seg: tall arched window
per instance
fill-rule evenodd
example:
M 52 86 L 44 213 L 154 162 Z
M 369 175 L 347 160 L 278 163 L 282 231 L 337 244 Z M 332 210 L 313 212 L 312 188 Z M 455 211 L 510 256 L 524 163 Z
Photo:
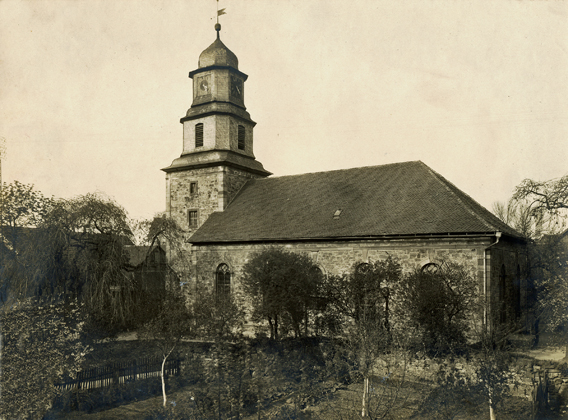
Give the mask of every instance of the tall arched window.
M 498 304 L 499 312 L 499 321 L 504 324 L 507 320 L 507 279 L 506 270 L 504 265 L 501 266 L 498 287 L 498 296 L 499 300 Z
M 195 125 L 195 147 L 202 147 L 203 145 L 203 132 L 204 128 L 203 127 L 203 123 L 199 123 Z
M 421 272 L 424 273 L 430 274 L 434 274 L 438 272 L 439 268 L 438 264 L 434 263 L 427 263 L 421 268 Z
M 241 150 L 245 150 L 245 127 L 242 125 L 238 125 L 238 149 Z
M 366 263 L 359 263 L 355 268 L 355 274 L 358 275 L 363 275 L 367 274 L 370 270 L 371 268 L 370 264 Z
M 215 284 L 216 292 L 218 298 L 225 298 L 229 297 L 230 293 L 231 285 L 231 275 L 230 270 L 227 264 L 223 263 L 217 267 L 216 276 L 216 280 Z
M 513 286 L 514 296 L 514 304 L 515 316 L 518 320 L 521 316 L 521 310 L 522 306 L 521 301 L 521 270 L 519 265 L 517 265 L 517 271 L 515 279 L 515 282 Z
M 326 307 L 328 302 L 326 298 L 321 296 L 310 296 L 310 300 L 308 303 L 307 309 L 313 310 L 324 311 Z M 311 268 L 310 272 L 313 277 L 315 281 L 321 282 L 325 278 L 325 274 L 323 270 L 319 266 L 315 266 Z

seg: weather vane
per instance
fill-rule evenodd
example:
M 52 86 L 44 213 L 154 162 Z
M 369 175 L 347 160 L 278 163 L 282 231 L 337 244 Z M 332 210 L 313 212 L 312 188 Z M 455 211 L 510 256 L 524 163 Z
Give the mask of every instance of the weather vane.
M 225 14 L 226 14 L 225 9 L 227 8 L 219 9 L 219 0 L 217 0 L 217 19 L 216 23 L 219 24 L 219 16 Z
M 219 16 L 225 14 L 226 14 L 225 9 L 226 8 L 220 9 L 219 8 L 219 0 L 217 0 L 217 16 L 216 20 L 215 29 L 217 32 L 217 38 L 220 39 L 220 34 L 221 26 L 219 23 Z

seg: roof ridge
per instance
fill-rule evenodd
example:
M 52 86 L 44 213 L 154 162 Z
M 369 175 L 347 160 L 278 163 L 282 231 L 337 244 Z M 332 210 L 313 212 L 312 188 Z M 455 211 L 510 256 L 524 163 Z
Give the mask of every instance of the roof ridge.
M 293 174 L 283 175 L 268 177 L 260 179 L 255 179 L 255 181 L 260 181 L 276 179 L 280 179 L 290 177 L 297 177 L 307 175 L 327 173 L 342 172 L 361 169 L 377 168 L 382 167 L 392 166 L 399 165 L 404 165 L 412 163 L 418 163 L 424 165 L 423 161 L 417 160 L 413 161 L 395 162 L 378 165 L 371 165 L 355 167 L 339 169 L 334 169 L 326 171 L 321 171 L 309 172 L 298 174 Z
M 451 182 L 422 162 L 419 162 L 425 166 L 428 171 L 432 173 L 432 174 L 438 181 L 441 184 L 463 205 L 466 210 L 480 221 L 486 226 L 492 230 L 497 231 L 503 230 L 497 226 L 490 222 L 484 217 L 477 213 L 473 207 L 464 201 L 460 195 L 456 193 L 456 190 L 467 197 L 470 200 L 478 206 L 487 211 L 483 206 L 470 196 L 466 193 L 458 188 Z

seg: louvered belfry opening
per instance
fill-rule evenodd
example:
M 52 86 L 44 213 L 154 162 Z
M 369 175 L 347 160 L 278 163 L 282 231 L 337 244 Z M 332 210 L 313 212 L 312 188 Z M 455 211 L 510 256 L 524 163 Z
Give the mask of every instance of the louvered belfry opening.
M 241 150 L 245 150 L 245 127 L 242 125 L 238 125 L 238 149 Z
M 199 123 L 195 125 L 195 147 L 202 147 L 203 145 L 203 123 Z

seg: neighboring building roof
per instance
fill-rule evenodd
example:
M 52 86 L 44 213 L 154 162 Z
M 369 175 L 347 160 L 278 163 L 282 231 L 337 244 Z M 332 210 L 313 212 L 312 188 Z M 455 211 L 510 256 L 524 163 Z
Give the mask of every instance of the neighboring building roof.
M 158 249 L 158 246 L 151 247 L 147 246 L 125 245 L 123 249 L 127 253 L 129 260 L 128 262 L 131 267 L 137 267 L 145 261 L 148 256 L 149 256 L 153 249 Z
M 250 180 L 223 212 L 213 213 L 190 239 L 191 243 L 212 243 L 293 240 L 311 240 L 349 238 L 362 238 L 397 235 L 413 235 L 487 233 L 500 231 L 509 236 L 520 237 L 518 233 L 444 178 L 419 161 L 271 178 Z

